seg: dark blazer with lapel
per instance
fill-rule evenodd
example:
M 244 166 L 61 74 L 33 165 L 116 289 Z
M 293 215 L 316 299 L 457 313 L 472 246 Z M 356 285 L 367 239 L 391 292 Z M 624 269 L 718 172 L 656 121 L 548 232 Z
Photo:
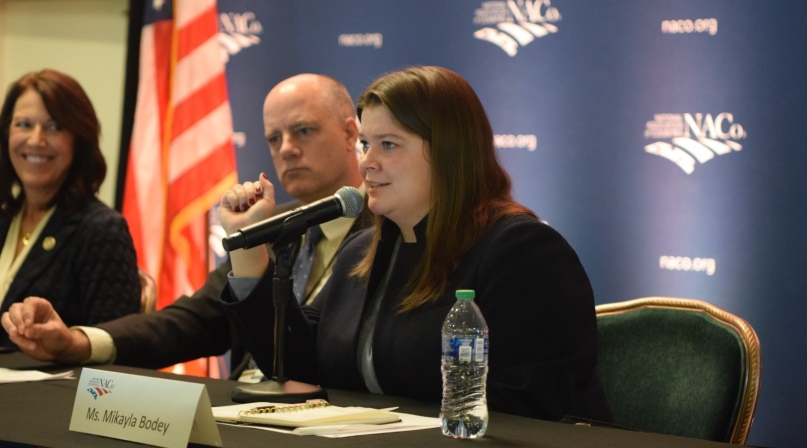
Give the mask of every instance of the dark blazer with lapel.
M 117 352 L 115 364 L 152 368 L 159 368 L 202 357 L 220 355 L 231 349 L 231 364 L 236 374 L 245 354 L 244 347 L 238 335 L 232 327 L 218 299 L 227 282 L 227 275 L 232 269 L 229 259 L 209 274 L 203 286 L 190 297 L 183 296 L 167 307 L 157 312 L 128 316 L 98 325 L 113 337 Z M 365 209 L 350 230 L 349 235 L 370 225 L 372 215 Z M 279 214 L 300 206 L 301 202 L 295 201 L 277 206 L 274 214 Z
M 93 325 L 139 311 L 141 290 L 134 247 L 125 219 L 119 214 L 94 198 L 81 210 L 66 217 L 62 207 L 57 207 L 17 273 L 0 308 L 0 313 L 7 311 L 11 304 L 21 301 L 30 296 L 38 296 L 49 300 L 66 325 Z M 10 220 L 0 220 L 0 248 L 4 244 L 10 225 Z M 42 244 L 46 238 L 53 238 L 56 244 L 49 250 Z M 7 333 L 0 329 L 0 343 L 8 343 Z
M 455 302 L 455 289 L 475 289 L 476 300 L 490 328 L 489 376 L 487 386 L 489 407 L 493 410 L 555 421 L 567 414 L 607 421 L 612 419 L 605 397 L 594 371 L 596 363 L 596 323 L 592 289 L 578 257 L 561 235 L 546 225 L 528 216 L 512 216 L 500 220 L 484 233 L 449 276 L 447 289 L 441 297 L 412 311 L 400 313 L 397 307 L 403 287 L 424 249 L 426 218 L 415 228 L 418 244 L 402 244 L 375 327 L 373 350 L 375 373 L 384 393 L 435 401 L 441 400 L 441 328 L 446 315 Z M 349 274 L 372 239 L 372 230 L 364 231 L 346 241 L 329 282 L 312 305 L 300 308 L 294 303 L 288 308 L 286 371 L 291 379 L 333 388 L 367 391 L 357 363 L 357 342 L 363 312 L 388 265 L 399 231 L 395 225 L 386 220 L 369 279 L 360 279 Z M 237 330 L 242 334 L 259 367 L 271 369 L 273 357 L 271 278 L 264 276 L 247 299 L 237 302 L 226 287 L 221 298 Z

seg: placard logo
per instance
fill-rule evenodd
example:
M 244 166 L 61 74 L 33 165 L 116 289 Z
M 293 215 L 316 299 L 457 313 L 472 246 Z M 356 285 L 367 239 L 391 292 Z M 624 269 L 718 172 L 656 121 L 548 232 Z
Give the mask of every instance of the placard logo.
M 262 40 L 257 36 L 263 32 L 263 28 L 261 22 L 257 20 L 253 12 L 245 12 L 241 13 L 219 13 L 219 20 L 220 23 L 218 36 L 221 47 L 221 55 L 222 61 L 226 63 L 231 55 L 235 55 L 243 49 L 259 44 Z
M 671 139 L 672 144 L 661 141 L 644 146 L 645 152 L 663 157 L 678 165 L 685 173 L 690 174 L 695 170 L 696 162 L 702 164 L 712 159 L 717 155 L 723 155 L 742 150 L 742 145 L 736 141 L 747 138 L 747 134 L 742 125 L 734 122 L 733 114 L 726 112 L 715 115 L 698 113 L 673 114 L 669 113 L 655 114 L 653 120 L 646 123 L 645 138 L 652 139 Z
M 510 56 L 514 57 L 520 48 L 530 43 L 535 39 L 559 31 L 555 23 L 561 20 L 561 16 L 557 8 L 551 6 L 551 0 L 509 0 L 505 1 L 483 1 L 481 7 L 475 10 L 474 25 L 496 25 L 496 28 L 486 27 L 474 32 L 474 38 L 490 42 L 498 46 Z
M 88 381 L 87 386 L 90 386 L 86 389 L 93 397 L 95 401 L 100 397 L 111 393 L 115 386 L 113 380 L 109 380 L 101 378 L 92 378 Z

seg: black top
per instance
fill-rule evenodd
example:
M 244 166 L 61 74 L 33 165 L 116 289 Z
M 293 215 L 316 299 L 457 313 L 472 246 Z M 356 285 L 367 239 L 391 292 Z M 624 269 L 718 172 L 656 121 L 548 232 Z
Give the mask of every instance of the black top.
M 596 321 L 592 291 L 586 275 L 573 249 L 555 230 L 527 215 L 503 218 L 484 233 L 449 276 L 448 286 L 443 296 L 412 311 L 401 313 L 395 305 L 400 302 L 401 292 L 424 249 L 426 219 L 416 226 L 417 243 L 409 246 L 399 256 L 399 264 L 391 275 L 374 334 L 373 354 L 375 370 L 381 388 L 386 394 L 440 401 L 442 385 L 440 370 L 442 322 L 455 302 L 455 289 L 475 289 L 476 301 L 490 328 L 488 397 L 489 409 L 555 421 L 568 414 L 610 422 L 611 416 L 600 384 L 594 372 L 596 361 Z M 291 379 L 334 388 L 367 391 L 356 362 L 362 313 L 385 271 L 400 230 L 393 223 L 386 220 L 369 280 L 349 275 L 373 237 L 370 229 L 349 239 L 335 264 L 333 275 L 313 305 L 302 308 L 289 304 L 286 370 Z M 270 268 L 248 298 L 238 303 L 226 287 L 221 295 L 228 313 L 260 368 L 272 371 L 272 310 Z

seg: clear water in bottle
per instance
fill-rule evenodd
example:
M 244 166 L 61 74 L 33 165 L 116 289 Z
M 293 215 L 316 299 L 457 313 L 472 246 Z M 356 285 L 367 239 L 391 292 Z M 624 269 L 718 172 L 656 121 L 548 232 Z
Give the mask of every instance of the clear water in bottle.
M 440 418 L 443 435 L 458 438 L 478 438 L 485 434 L 488 423 L 488 414 L 486 396 L 486 381 L 488 370 L 488 327 L 479 309 L 473 301 L 474 290 L 457 290 L 456 295 L 458 300 L 448 314 L 442 328 L 442 352 L 443 398 Z

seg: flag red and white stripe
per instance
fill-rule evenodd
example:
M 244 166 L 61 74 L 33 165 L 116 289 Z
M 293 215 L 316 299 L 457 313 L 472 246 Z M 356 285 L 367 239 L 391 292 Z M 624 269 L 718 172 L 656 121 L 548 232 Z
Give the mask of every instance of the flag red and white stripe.
M 190 295 L 203 284 L 207 273 L 207 213 L 219 200 L 224 191 L 236 182 L 232 119 L 226 88 L 225 69 L 218 40 L 217 8 L 215 0 L 170 0 L 162 2 L 147 2 L 141 41 L 137 103 L 126 175 L 123 207 L 134 241 L 140 267 L 155 279 L 158 293 L 157 308 L 163 308 L 183 294 Z

